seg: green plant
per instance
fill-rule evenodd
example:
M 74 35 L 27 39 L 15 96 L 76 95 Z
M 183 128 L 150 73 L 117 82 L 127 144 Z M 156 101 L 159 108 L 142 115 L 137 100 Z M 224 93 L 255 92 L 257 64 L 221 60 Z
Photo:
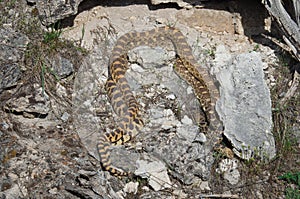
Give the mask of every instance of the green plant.
M 296 189 L 294 189 L 290 187 L 288 187 L 285 192 L 286 198 L 289 199 L 300 199 L 300 191 Z
M 295 173 L 289 172 L 288 172 L 285 174 L 281 176 L 279 176 L 279 180 L 280 179 L 287 181 L 288 183 L 292 183 L 298 185 L 300 188 L 300 171 Z
M 257 51 L 259 48 L 259 44 L 256 44 L 253 49 L 253 51 Z
M 43 40 L 44 43 L 49 43 L 53 41 L 57 41 L 61 35 L 62 31 L 61 29 L 56 30 L 54 27 L 49 28 L 52 30 L 50 31 L 48 31 L 44 33 Z
M 82 34 L 81 35 L 80 42 L 80 46 L 82 46 L 82 42 L 85 34 L 85 24 L 83 24 L 81 32 Z
M 285 174 L 278 177 L 279 179 L 287 181 L 290 184 L 295 184 L 296 186 L 296 188 L 294 188 L 290 187 L 286 188 L 285 193 L 287 199 L 300 199 L 300 190 L 299 192 L 300 186 L 300 171 L 295 173 L 289 172 L 285 173 Z
M 45 77 L 46 65 L 43 63 L 41 67 L 41 80 L 42 92 L 45 97 Z
M 206 54 L 214 59 L 215 57 L 216 46 L 215 48 L 214 46 L 210 49 L 205 50 Z
M 177 21 L 173 22 L 172 22 L 168 20 L 165 24 L 167 26 L 171 28 L 176 26 Z

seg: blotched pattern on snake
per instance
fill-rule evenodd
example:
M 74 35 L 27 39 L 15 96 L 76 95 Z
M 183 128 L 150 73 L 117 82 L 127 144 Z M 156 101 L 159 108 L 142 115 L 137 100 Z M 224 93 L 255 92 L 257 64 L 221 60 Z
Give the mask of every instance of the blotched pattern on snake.
M 212 78 L 207 70 L 199 66 L 193 55 L 191 47 L 188 44 L 184 36 L 178 29 L 166 26 L 143 32 L 130 32 L 120 37 L 117 41 L 111 55 L 109 67 L 109 76 L 105 85 L 106 90 L 112 106 L 114 110 L 120 119 L 119 125 L 114 131 L 101 134 L 97 145 L 97 149 L 99 154 L 101 163 L 104 169 L 117 176 L 121 176 L 128 175 L 128 173 L 111 165 L 108 148 L 113 144 L 122 144 L 128 141 L 138 133 L 143 126 L 143 122 L 139 115 L 139 110 L 137 102 L 131 90 L 125 77 L 125 73 L 128 68 L 127 52 L 132 49 L 138 46 L 158 46 L 163 42 L 167 40 L 171 41 L 175 49 L 177 57 L 174 68 L 176 73 L 183 79 L 191 85 L 197 98 L 198 98 L 206 116 L 207 124 L 206 129 L 209 131 L 216 131 L 221 135 L 223 127 L 215 110 L 215 105 L 219 95 L 218 90 Z M 220 137 L 216 137 L 215 142 L 219 141 Z

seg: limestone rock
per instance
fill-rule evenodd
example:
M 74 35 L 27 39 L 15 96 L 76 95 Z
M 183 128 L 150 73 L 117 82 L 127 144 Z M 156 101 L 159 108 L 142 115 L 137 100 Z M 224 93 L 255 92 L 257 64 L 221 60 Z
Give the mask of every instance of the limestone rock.
M 30 118 L 39 117 L 45 117 L 48 113 L 50 108 L 50 104 L 49 97 L 44 91 L 38 84 L 32 84 L 34 85 L 29 85 L 22 87 L 20 91 L 16 94 L 16 96 L 8 100 L 4 108 L 8 111 L 17 113 L 18 114 L 22 114 L 26 117 Z
M 35 3 L 39 13 L 40 18 L 43 24 L 47 26 L 52 24 L 58 21 L 58 20 L 66 18 L 73 15 L 77 14 L 78 10 L 78 6 L 82 1 L 83 0 L 68 1 L 56 0 L 52 1 L 40 0 L 39 1 L 35 0 L 28 0 L 28 2 L 33 3 Z
M 49 60 L 49 62 L 51 62 L 52 69 L 54 73 L 57 77 L 58 78 L 64 78 L 68 76 L 74 72 L 74 67 L 70 60 L 65 58 L 60 55 L 57 55 L 52 58 L 51 56 L 51 59 L 52 61 Z
M 161 189 L 167 188 L 171 188 L 171 182 L 169 177 L 167 173 L 167 170 L 165 166 L 162 162 L 158 161 L 148 162 L 149 161 L 139 160 L 138 163 L 139 167 L 138 168 L 135 172 L 135 174 L 140 176 L 143 178 L 148 178 L 149 180 L 149 185 L 156 191 L 163 190 Z
M 219 68 L 219 72 L 216 76 L 220 83 L 221 87 L 220 91 L 221 93 L 220 102 L 217 108 L 225 127 L 224 134 L 233 145 L 235 154 L 243 158 L 248 159 L 254 155 L 259 155 L 260 157 L 269 159 L 275 156 L 275 143 L 274 138 L 271 132 L 272 124 L 271 101 L 269 90 L 264 79 L 263 64 L 259 53 L 254 52 L 237 55 L 236 57 L 230 58 L 230 56 L 222 46 L 218 46 L 216 54 L 216 61 Z
M 15 85 L 20 78 L 21 76 L 21 70 L 22 66 L 19 64 L 23 62 L 24 55 L 24 51 L 29 41 L 28 37 L 25 35 L 21 33 L 19 33 L 10 28 L 5 28 L 7 29 L 0 29 L 0 69 L 1 67 L 0 74 L 0 94 L 4 88 L 5 89 L 6 89 Z

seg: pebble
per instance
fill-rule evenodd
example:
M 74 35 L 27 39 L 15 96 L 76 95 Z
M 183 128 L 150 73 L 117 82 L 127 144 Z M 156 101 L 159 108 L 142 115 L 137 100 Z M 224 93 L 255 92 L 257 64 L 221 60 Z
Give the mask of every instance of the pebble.
M 139 182 L 128 182 L 130 183 L 126 183 L 124 189 L 123 188 L 124 192 L 128 193 L 132 193 L 136 194 L 138 190 Z

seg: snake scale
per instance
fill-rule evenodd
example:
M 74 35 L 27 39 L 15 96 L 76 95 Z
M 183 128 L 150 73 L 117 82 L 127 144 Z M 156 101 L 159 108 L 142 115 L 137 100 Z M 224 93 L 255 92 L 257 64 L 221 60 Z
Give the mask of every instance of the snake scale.
M 223 126 L 219 120 L 215 110 L 215 105 L 219 96 L 219 92 L 212 78 L 207 70 L 199 66 L 193 55 L 191 47 L 188 44 L 185 37 L 178 29 L 166 26 L 143 32 L 130 32 L 120 37 L 114 46 L 110 60 L 108 71 L 108 78 L 105 87 L 108 96 L 112 106 L 117 115 L 120 119 L 119 125 L 114 131 L 101 134 L 97 145 L 97 149 L 100 157 L 100 161 L 104 169 L 117 176 L 123 176 L 128 175 L 128 173 L 111 165 L 110 159 L 109 148 L 112 144 L 120 145 L 128 141 L 138 133 L 143 126 L 143 122 L 139 115 L 139 109 L 138 104 L 131 90 L 125 77 L 125 73 L 128 68 L 128 64 L 127 55 L 128 51 L 138 46 L 157 46 L 161 43 L 168 40 L 172 42 L 177 55 L 176 63 L 174 67 L 176 73 L 189 84 L 191 85 L 196 96 L 199 100 L 205 115 L 207 121 L 206 125 L 206 129 L 217 132 L 221 134 Z M 214 139 L 219 141 L 219 138 Z

